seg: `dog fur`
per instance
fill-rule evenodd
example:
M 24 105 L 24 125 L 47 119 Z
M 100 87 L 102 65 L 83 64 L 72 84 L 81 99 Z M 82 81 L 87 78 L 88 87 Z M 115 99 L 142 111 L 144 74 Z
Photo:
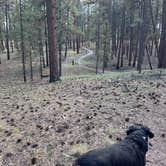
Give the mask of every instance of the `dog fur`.
M 138 124 L 136 124 L 132 126 L 126 131 L 127 135 L 125 139 L 117 143 L 112 145 L 109 147 L 101 149 L 93 150 L 83 155 L 79 158 L 76 161 L 73 166 L 145 166 L 146 164 L 146 153 L 148 150 L 148 138 L 153 138 L 154 134 L 152 133 L 148 127 Z

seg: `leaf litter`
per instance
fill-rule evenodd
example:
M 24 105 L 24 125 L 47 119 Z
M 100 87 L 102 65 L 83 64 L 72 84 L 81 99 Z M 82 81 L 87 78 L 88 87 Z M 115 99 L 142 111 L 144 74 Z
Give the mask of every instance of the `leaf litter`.
M 150 141 L 149 150 L 147 154 L 147 166 L 165 166 L 166 162 L 166 143 L 165 139 L 166 127 L 166 78 L 148 80 L 141 78 L 137 79 L 133 78 L 120 79 L 100 78 L 84 78 L 66 79 L 60 82 L 53 84 L 41 84 L 37 83 L 33 84 L 18 84 L 0 85 L 0 165 L 5 166 L 9 165 L 14 166 L 31 165 L 52 166 L 56 165 L 61 166 L 70 166 L 75 159 L 80 155 L 91 149 L 107 146 L 116 142 L 124 138 L 126 129 L 133 123 L 142 123 L 150 127 L 155 134 L 155 138 Z

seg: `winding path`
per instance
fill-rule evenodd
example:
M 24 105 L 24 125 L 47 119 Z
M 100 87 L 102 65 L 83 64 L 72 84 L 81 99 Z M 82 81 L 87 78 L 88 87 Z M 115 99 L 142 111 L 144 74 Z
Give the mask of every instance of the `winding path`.
M 80 67 L 91 71 L 96 72 L 96 70 L 94 68 L 90 67 L 87 66 L 83 64 L 84 59 L 88 57 L 93 55 L 95 53 L 93 51 L 87 48 L 83 48 L 87 53 L 79 58 L 78 61 L 79 68 Z
M 84 59 L 86 59 L 86 58 L 91 56 L 94 55 L 94 51 L 84 47 L 83 49 L 87 52 L 87 53 L 79 58 L 77 62 L 78 62 L 79 67 L 83 68 L 84 69 L 92 71 L 96 73 L 96 68 L 91 67 L 87 66 L 84 64 L 83 63 Z M 98 68 L 98 73 L 103 73 L 103 71 L 102 70 Z M 106 70 L 105 70 L 105 72 L 111 72 Z

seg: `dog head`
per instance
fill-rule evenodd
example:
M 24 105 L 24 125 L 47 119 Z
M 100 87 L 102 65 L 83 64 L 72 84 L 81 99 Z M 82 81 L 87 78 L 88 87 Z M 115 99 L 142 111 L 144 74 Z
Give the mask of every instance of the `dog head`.
M 133 126 L 129 127 L 129 128 L 126 133 L 128 134 L 126 135 L 129 135 L 137 131 L 138 133 L 138 131 L 143 132 L 144 135 L 146 139 L 149 138 L 153 138 L 154 137 L 154 133 L 147 127 L 141 124 L 134 124 Z
M 147 127 L 143 125 L 139 124 L 134 124 L 133 126 L 129 127 L 129 129 L 127 131 L 127 139 L 129 139 L 135 142 L 139 147 L 142 151 L 146 153 L 148 150 L 148 138 L 152 138 L 154 137 L 154 133 Z

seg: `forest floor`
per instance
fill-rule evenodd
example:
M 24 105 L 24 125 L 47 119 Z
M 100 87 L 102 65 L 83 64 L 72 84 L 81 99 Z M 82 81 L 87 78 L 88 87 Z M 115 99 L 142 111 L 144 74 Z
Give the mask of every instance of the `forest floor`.
M 44 166 L 70 166 L 75 159 L 81 154 L 91 149 L 103 147 L 116 142 L 126 136 L 125 132 L 128 127 L 135 122 L 144 124 L 151 128 L 155 135 L 154 139 L 150 140 L 149 150 L 147 154 L 147 166 L 165 166 L 166 162 L 166 143 L 165 139 L 166 129 L 166 92 L 166 73 L 163 69 L 162 73 L 158 70 L 144 72 L 141 76 L 135 72 L 130 72 L 122 73 L 116 72 L 99 76 L 91 75 L 78 76 L 75 72 L 72 74 L 77 76 L 63 77 L 61 81 L 53 84 L 49 84 L 44 80 L 25 84 L 16 79 L 21 73 L 21 65 L 14 61 L 8 62 L 0 65 L 0 165 L 5 166 L 27 166 L 31 165 Z M 84 71 L 83 75 L 89 72 Z

